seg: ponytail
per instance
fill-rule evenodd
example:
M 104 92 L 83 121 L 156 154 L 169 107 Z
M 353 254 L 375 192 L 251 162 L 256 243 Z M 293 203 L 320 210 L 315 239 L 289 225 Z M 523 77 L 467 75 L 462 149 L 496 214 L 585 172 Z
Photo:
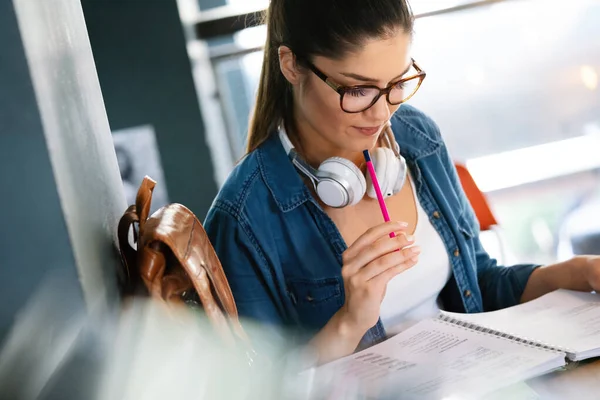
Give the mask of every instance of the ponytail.
M 246 152 L 250 153 L 262 144 L 278 126 L 292 115 L 292 93 L 290 85 L 280 71 L 278 49 L 283 42 L 284 31 L 283 0 L 272 0 L 266 14 L 267 36 L 262 67 L 254 109 L 250 120 Z

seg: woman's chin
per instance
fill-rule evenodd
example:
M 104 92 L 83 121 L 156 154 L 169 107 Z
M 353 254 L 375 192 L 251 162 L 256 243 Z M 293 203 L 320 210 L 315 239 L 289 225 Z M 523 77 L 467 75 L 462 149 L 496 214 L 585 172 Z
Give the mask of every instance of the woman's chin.
M 367 149 L 369 150 L 373 149 L 376 145 L 378 141 L 379 135 L 369 136 L 357 137 L 349 138 L 347 142 L 342 144 L 348 151 L 355 152 L 361 152 Z

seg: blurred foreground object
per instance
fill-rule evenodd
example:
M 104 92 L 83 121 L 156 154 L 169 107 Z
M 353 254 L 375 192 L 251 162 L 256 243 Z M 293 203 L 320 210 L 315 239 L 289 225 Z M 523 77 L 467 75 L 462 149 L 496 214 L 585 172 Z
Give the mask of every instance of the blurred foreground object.
M 175 309 L 153 300 L 135 299 L 126 308 L 121 316 L 114 342 L 103 373 L 97 399 L 102 400 L 120 399 L 125 400 L 144 399 L 230 399 L 277 398 L 269 393 L 274 391 L 274 380 L 268 375 L 272 373 L 270 368 L 250 368 L 245 353 L 233 351 L 217 337 L 209 322 L 200 314 L 184 309 Z
M 70 282 L 66 274 L 54 275 L 43 283 L 39 291 L 33 293 L 25 307 L 17 314 L 15 322 L 0 350 L 0 400 L 58 399 L 92 399 L 99 371 L 102 367 L 104 354 L 109 349 L 103 342 L 113 340 L 110 325 L 98 326 L 100 321 L 90 319 L 86 321 L 84 305 L 79 301 L 80 295 Z
M 175 308 L 149 298 L 131 298 L 118 313 L 98 309 L 87 313 L 82 309 L 74 309 L 72 301 L 75 295 L 60 277 L 53 277 L 39 290 L 21 314 L 0 351 L 0 400 L 54 400 L 138 400 L 192 399 L 203 400 L 258 399 L 272 400 L 309 398 L 302 393 L 308 389 L 307 381 L 300 381 L 296 374 L 302 354 L 272 363 L 266 361 L 274 355 L 261 352 L 261 361 L 248 366 L 246 353 L 225 345 L 203 314 L 185 307 Z M 263 332 L 261 327 L 246 323 L 246 328 L 269 341 L 268 332 Z

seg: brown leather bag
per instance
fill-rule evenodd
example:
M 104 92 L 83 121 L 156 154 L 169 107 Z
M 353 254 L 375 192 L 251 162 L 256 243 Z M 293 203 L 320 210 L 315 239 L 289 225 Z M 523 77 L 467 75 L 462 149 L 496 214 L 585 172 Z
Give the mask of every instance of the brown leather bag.
M 148 218 L 152 195 L 156 182 L 149 177 L 145 177 L 137 193 L 136 204 L 129 207 L 121 218 L 118 227 L 119 244 L 124 268 L 121 281 L 123 295 L 148 295 L 155 299 L 171 304 L 195 304 L 200 305 L 217 333 L 228 345 L 242 341 L 247 350 L 252 350 L 249 340 L 239 321 L 237 310 L 231 290 L 219 260 L 200 222 L 190 210 L 181 204 L 170 204 L 161 208 Z M 133 241 L 137 244 L 137 250 L 130 245 L 129 236 L 133 226 Z

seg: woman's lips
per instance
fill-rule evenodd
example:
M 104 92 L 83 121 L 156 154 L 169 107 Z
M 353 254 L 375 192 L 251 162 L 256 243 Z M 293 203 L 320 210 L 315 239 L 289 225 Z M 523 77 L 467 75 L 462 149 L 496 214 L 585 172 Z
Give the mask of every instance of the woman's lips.
M 353 127 L 357 130 L 362 134 L 366 136 L 372 136 L 378 133 L 381 127 L 382 126 L 377 126 L 375 127 Z

